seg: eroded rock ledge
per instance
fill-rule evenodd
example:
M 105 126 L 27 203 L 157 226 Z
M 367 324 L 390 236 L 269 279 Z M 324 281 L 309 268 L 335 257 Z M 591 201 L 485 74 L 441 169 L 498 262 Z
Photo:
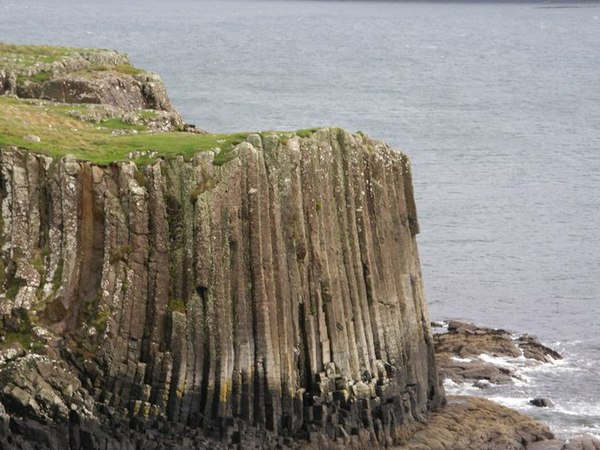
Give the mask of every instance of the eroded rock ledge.
M 441 405 L 444 398 L 438 379 L 415 239 L 418 228 L 408 159 L 378 141 L 328 128 L 307 136 L 252 135 L 235 149 L 235 158 L 221 167 L 212 164 L 213 152 L 198 153 L 190 162 L 179 158 L 139 167 L 127 162 L 101 166 L 66 158 L 55 159 L 17 150 L 3 150 L 0 159 L 0 196 L 2 204 L 0 306 L 5 341 L 0 400 L 11 417 L 4 425 L 4 441 L 17 448 L 33 435 L 49 448 L 178 448 L 236 445 L 241 448 L 310 447 L 353 448 L 385 446 L 404 442 L 429 411 Z
M 81 119 L 98 122 L 103 119 L 120 117 L 133 124 L 143 123 L 155 129 L 166 130 L 185 128 L 193 129 L 191 125 L 184 124 L 182 118 L 174 108 L 167 94 L 165 86 L 159 75 L 133 66 L 126 54 L 111 50 L 91 49 L 78 49 L 40 46 L 36 47 L 16 46 L 0 42 L 0 95 L 17 97 L 23 99 L 37 99 L 68 104 L 87 104 L 96 106 L 91 116 L 88 111 Z M 140 114 L 142 110 L 152 111 L 151 115 Z
M 545 363 L 562 359 L 561 355 L 552 349 L 543 345 L 535 336 L 523 335 L 518 336 L 506 330 L 478 326 L 470 323 L 452 320 L 445 324 L 434 324 L 434 338 L 438 368 L 441 377 L 459 383 L 469 382 L 478 387 L 484 387 L 488 384 L 510 384 L 515 380 L 516 374 L 511 369 L 493 364 L 481 358 L 483 356 L 517 358 L 521 357 L 536 363 Z

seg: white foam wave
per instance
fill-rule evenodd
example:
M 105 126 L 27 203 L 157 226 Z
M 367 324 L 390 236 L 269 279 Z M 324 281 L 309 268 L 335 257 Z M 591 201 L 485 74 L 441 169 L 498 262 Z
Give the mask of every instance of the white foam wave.
M 498 367 L 510 369 L 518 367 L 529 361 L 528 359 L 523 356 L 516 357 L 502 357 L 490 355 L 491 354 L 482 353 L 477 357 L 481 360 L 490 364 L 494 365 Z
M 570 426 L 568 427 L 564 427 L 560 429 L 555 429 L 558 437 L 566 438 L 568 441 L 574 437 L 587 435 L 600 440 L 600 427 L 595 427 L 591 429 L 585 426 Z
M 578 404 L 571 407 L 572 408 L 559 405 L 555 407 L 555 411 L 566 415 L 577 417 L 582 417 L 598 418 L 600 421 L 600 405 L 594 404 L 595 405 L 585 404 Z
M 519 397 L 499 396 L 492 396 L 486 398 L 507 407 L 520 410 L 526 409 L 530 406 L 528 398 Z
M 482 361 L 495 366 L 509 371 L 515 385 L 518 386 L 524 386 L 532 382 L 532 377 L 525 373 L 527 369 L 541 365 L 543 363 L 527 358 L 522 355 L 518 357 L 501 357 L 483 353 L 477 357 Z
M 513 381 L 516 387 L 523 387 L 529 385 L 532 381 L 532 377 L 526 375 L 522 372 L 515 372 L 513 377 Z
M 479 360 L 508 371 L 513 379 L 513 383 L 508 385 L 494 385 L 482 386 L 481 382 L 475 384 L 469 383 L 457 383 L 450 380 L 443 381 L 446 392 L 451 395 L 470 395 L 484 397 L 497 403 L 533 416 L 549 424 L 562 439 L 578 435 L 587 434 L 600 438 L 600 405 L 595 400 L 593 383 L 586 383 L 591 396 L 568 396 L 563 392 L 565 380 L 586 380 L 588 376 L 592 381 L 597 371 L 589 368 L 584 361 L 571 357 L 560 359 L 549 358 L 548 362 L 542 362 L 526 358 L 522 355 L 517 357 L 502 357 L 483 353 L 471 359 L 455 357 L 453 361 L 466 363 Z M 537 408 L 529 403 L 532 398 L 547 396 L 554 402 L 554 408 Z M 594 368 L 598 367 L 598 362 L 593 361 Z
M 445 390 L 447 394 L 452 395 L 468 395 L 481 396 L 481 390 L 470 383 L 458 383 L 448 378 L 443 380 L 443 385 Z
M 463 358 L 455 356 L 454 355 L 451 359 L 456 362 L 463 363 L 468 363 L 472 362 L 472 359 L 470 358 Z

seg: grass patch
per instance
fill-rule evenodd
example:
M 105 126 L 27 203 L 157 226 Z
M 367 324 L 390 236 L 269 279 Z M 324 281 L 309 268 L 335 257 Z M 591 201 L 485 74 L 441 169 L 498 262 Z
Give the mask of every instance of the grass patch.
M 44 275 L 45 272 L 44 257 L 42 252 L 39 251 L 34 254 L 32 261 L 31 259 L 31 264 L 34 268 L 40 275 Z
M 156 152 L 156 157 L 171 158 L 182 156 L 187 159 L 199 152 L 220 149 L 212 162 L 217 166 L 222 166 L 236 157 L 235 146 L 245 141 L 249 133 L 213 134 L 199 134 L 180 131 L 164 132 L 153 132 L 144 125 L 134 125 L 127 123 L 121 118 L 110 118 L 102 120 L 98 125 L 77 117 L 93 117 L 95 105 L 73 104 L 64 104 L 11 98 L 0 96 L 0 149 L 7 147 L 15 147 L 56 157 L 68 154 L 80 160 L 88 161 L 101 165 L 107 165 L 114 162 L 129 160 L 128 155 L 133 152 Z M 295 134 L 302 138 L 310 137 L 318 129 L 313 128 L 289 132 L 274 132 L 285 141 Z M 139 164 L 153 163 L 156 159 L 148 156 L 141 156 L 133 161 Z M 142 111 L 139 117 L 156 118 L 157 111 Z M 23 138 L 32 134 L 40 138 L 40 142 L 32 142 Z M 116 130 L 137 131 L 137 133 L 112 133 Z
M 93 64 L 86 72 L 115 72 L 121 74 L 129 75 L 133 76 L 147 72 L 144 70 L 136 67 L 130 64 L 107 65 L 97 64 Z
M 128 153 L 136 151 L 156 151 L 159 157 L 171 158 L 180 155 L 189 158 L 199 152 L 218 148 L 222 150 L 215 159 L 215 164 L 221 165 L 235 157 L 233 150 L 234 146 L 244 141 L 248 133 L 218 134 L 201 134 L 182 132 L 170 132 L 152 133 L 142 126 L 135 126 L 127 124 L 118 118 L 104 120 L 100 126 L 72 117 L 72 112 L 84 113 L 94 106 L 56 104 L 48 102 L 35 102 L 0 96 L 0 148 L 12 146 L 56 157 L 69 154 L 80 160 L 90 161 L 99 164 L 109 164 L 116 161 L 128 160 Z M 138 134 L 112 135 L 114 129 L 138 129 Z M 23 138 L 28 135 L 40 136 L 41 142 L 29 142 Z M 152 161 L 147 157 L 141 157 L 135 161 L 142 164 Z
M 97 332 L 101 336 L 105 333 L 108 323 L 110 316 L 109 312 L 105 310 L 100 310 L 97 314 L 91 325 L 96 328 Z
M 64 259 L 60 258 L 57 265 L 56 269 L 53 275 L 52 281 L 53 291 L 56 293 L 60 287 L 62 280 L 63 271 L 64 265 Z
M 5 294 L 7 298 L 11 299 L 15 299 L 21 287 L 25 286 L 25 282 L 23 280 L 15 278 L 13 278 L 8 281 L 6 288 Z
M 23 85 L 27 81 L 35 82 L 40 84 L 46 81 L 50 78 L 51 74 L 49 71 L 41 71 L 29 76 L 19 75 L 16 80 L 18 85 Z
M 145 128 L 142 126 L 129 124 L 125 122 L 120 118 L 110 118 L 101 121 L 99 125 L 113 130 L 117 129 L 122 130 L 135 130 L 139 131 Z
M 158 111 L 154 110 L 144 110 L 138 113 L 138 115 L 139 119 L 144 120 L 152 120 L 158 118 L 159 114 Z
M 110 70 L 123 74 L 132 75 L 132 76 L 147 72 L 142 69 L 141 69 L 129 64 L 120 64 L 115 66 Z
M 77 49 L 63 47 L 28 45 L 17 45 L 4 43 L 0 42 L 0 66 L 15 67 L 27 67 L 37 63 L 51 63 L 79 53 Z
M 19 343 L 24 350 L 29 349 L 31 342 L 31 333 L 27 332 L 7 332 L 5 336 L 4 346 L 8 346 L 14 343 Z
M 298 137 L 305 138 L 312 136 L 313 134 L 319 130 L 319 128 L 312 128 L 308 129 L 304 129 L 296 130 L 295 133 Z
M 235 154 L 232 149 L 228 150 L 222 150 L 216 155 L 215 156 L 213 160 L 213 164 L 217 166 L 221 166 L 235 158 Z

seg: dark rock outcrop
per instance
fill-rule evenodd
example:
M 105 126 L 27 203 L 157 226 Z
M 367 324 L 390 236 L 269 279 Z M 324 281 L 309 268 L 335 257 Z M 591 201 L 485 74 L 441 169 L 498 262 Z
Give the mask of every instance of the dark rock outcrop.
M 534 406 L 539 407 L 553 407 L 554 405 L 552 401 L 546 398 L 538 398 L 531 399 L 529 403 Z
M 3 150 L 0 156 L 1 246 L 0 311 L 5 342 L 21 338 L 26 355 L 10 351 L 0 372 L 3 385 L 0 400 L 10 415 L 0 442 L 24 449 L 32 432 L 49 448 L 132 448 L 307 447 L 356 448 L 404 443 L 422 420 L 445 400 L 436 372 L 432 337 L 424 298 L 415 237 L 418 230 L 408 158 L 369 138 L 329 128 L 303 138 L 253 134 L 235 149 L 237 157 L 221 167 L 213 164 L 213 152 L 199 154 L 191 160 L 160 160 L 148 167 L 122 162 L 103 167 L 67 158 L 55 159 L 16 150 Z
M 334 129 L 248 135 L 242 144 L 237 138 L 223 148 L 167 160 L 149 148 L 132 149 L 129 158 L 149 157 L 151 165 L 122 162 L 102 166 L 65 157 L 54 159 L 13 148 L 0 149 L 0 449 L 250 449 L 351 449 L 403 447 L 413 449 L 524 449 L 552 436 L 546 427 L 520 414 L 481 399 L 453 398 L 447 408 L 434 357 L 434 339 L 428 322 L 415 237 L 419 231 L 408 159 L 380 142 Z M 141 126 L 146 131 L 202 131 L 181 121 L 157 76 L 130 66 L 127 56 L 113 51 L 1 45 L 0 94 L 33 99 L 31 112 L 52 102 L 89 104 L 68 110 L 67 115 L 86 122 Z M 448 328 L 461 339 L 435 337 L 442 354 L 467 355 L 484 344 L 512 354 L 515 348 L 473 325 L 455 322 Z M 517 350 L 543 360 L 547 353 L 534 341 L 522 339 Z M 22 141 L 44 145 L 47 140 L 28 128 Z M 138 133 L 125 127 L 114 129 L 113 134 Z

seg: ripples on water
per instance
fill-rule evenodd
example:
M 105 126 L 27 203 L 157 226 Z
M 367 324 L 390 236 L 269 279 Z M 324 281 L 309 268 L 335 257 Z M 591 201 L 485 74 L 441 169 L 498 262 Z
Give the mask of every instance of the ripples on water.
M 412 158 L 421 225 L 420 250 L 432 318 L 461 318 L 538 335 L 549 344 L 556 342 L 568 358 L 568 365 L 539 372 L 525 394 L 515 389 L 507 398 L 545 395 L 561 406 L 553 411 L 534 411 L 566 429 L 586 427 L 590 420 L 600 422 L 599 360 L 600 262 L 600 9 L 596 5 L 476 4 L 262 1 L 101 1 L 95 2 L 26 0 L 0 3 L 0 39 L 15 42 L 115 48 L 128 52 L 135 63 L 163 74 L 175 104 L 189 121 L 211 130 L 293 129 L 332 124 L 366 132 L 405 150 Z M 571 371 L 566 384 L 564 370 Z

